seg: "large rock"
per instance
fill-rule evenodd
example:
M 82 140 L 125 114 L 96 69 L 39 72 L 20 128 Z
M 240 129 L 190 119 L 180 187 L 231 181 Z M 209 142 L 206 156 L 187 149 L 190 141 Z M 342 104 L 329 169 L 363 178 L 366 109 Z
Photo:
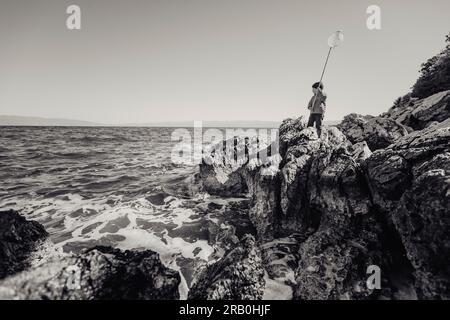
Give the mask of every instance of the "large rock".
M 365 164 L 373 201 L 379 211 L 386 215 L 389 221 L 393 225 L 400 236 L 409 259 L 413 267 L 416 281 L 416 287 L 419 298 L 450 298 L 450 219 L 450 119 L 440 124 L 408 135 L 386 149 L 377 151 L 367 160 Z
M 306 233 L 307 239 L 299 245 L 299 265 L 296 272 L 296 283 L 295 298 L 311 300 L 321 299 L 366 299 L 371 297 L 372 293 L 365 284 L 367 278 L 366 271 L 367 267 L 374 264 L 378 265 L 382 263 L 380 252 L 379 238 L 380 228 L 370 207 L 370 196 L 365 186 L 361 168 L 345 147 L 334 149 L 323 149 L 312 155 L 311 162 L 305 176 L 297 185 L 297 194 L 301 194 L 303 201 L 297 213 L 300 228 Z
M 178 287 L 180 283 L 180 277 L 179 273 L 165 267 L 161 262 L 158 254 L 150 250 L 138 252 L 130 251 L 123 251 L 106 247 L 94 247 L 77 256 L 73 255 L 47 262 L 37 267 L 8 278 L 0 282 L 0 299 L 41 299 L 62 300 L 133 299 L 179 299 Z
M 252 170 L 256 167 L 263 166 L 270 171 L 273 165 L 276 169 L 279 163 L 274 163 L 278 157 L 272 157 L 272 152 L 277 155 L 278 147 L 260 139 L 256 136 L 250 137 L 237 137 L 224 141 L 205 150 L 202 158 L 202 162 L 199 167 L 199 173 L 196 179 L 200 182 L 202 189 L 210 194 L 228 197 L 247 195 L 248 187 L 246 181 L 246 169 Z
M 197 300 L 257 300 L 262 299 L 265 285 L 264 274 L 265 272 L 262 264 L 261 253 L 254 239 L 250 234 L 242 239 L 241 244 L 227 252 L 224 257 L 214 263 L 209 265 L 198 274 L 189 293 L 188 299 Z
M 282 146 L 281 150 L 284 150 L 283 159 L 280 170 L 281 181 L 280 186 L 280 232 L 289 233 L 307 229 L 312 222 L 311 219 L 316 220 L 318 216 L 311 207 L 309 199 L 311 167 L 314 160 L 322 157 L 340 148 L 344 148 L 350 144 L 342 133 L 337 129 L 333 127 L 325 129 L 321 138 L 319 140 L 315 128 L 309 128 L 303 129 L 299 132 L 292 133 L 298 126 L 294 123 L 287 125 L 291 120 L 282 123 L 287 127 L 293 128 L 291 130 L 285 129 L 280 132 L 280 139 Z
M 254 179 L 249 185 L 253 200 L 253 208 L 259 212 L 255 215 L 259 238 L 264 241 L 271 240 L 274 236 L 298 234 L 299 242 L 298 247 L 299 263 L 295 273 L 295 287 L 294 296 L 299 299 L 370 298 L 373 294 L 365 285 L 367 267 L 373 264 L 382 265 L 381 248 L 379 235 L 381 229 L 371 209 L 370 196 L 360 164 L 372 154 L 364 142 L 354 147 L 336 127 L 326 127 L 319 139 L 315 128 L 305 128 L 302 119 L 288 119 L 283 122 L 280 128 L 280 147 L 282 159 L 279 173 L 271 180 L 258 177 L 257 173 L 246 171 L 253 174 Z M 271 273 L 277 273 L 282 269 L 284 274 L 288 274 L 289 268 L 283 265 L 280 270 L 271 267 Z
M 277 143 L 269 144 L 262 141 L 257 137 L 238 137 L 232 140 L 225 141 L 220 145 L 215 147 L 212 152 L 206 152 L 199 168 L 199 173 L 197 178 L 200 182 L 203 190 L 211 194 L 229 197 L 249 196 L 251 203 L 249 217 L 256 229 L 259 239 L 272 239 L 277 230 L 277 219 L 274 213 L 277 209 L 279 202 L 278 196 L 279 192 L 278 184 L 279 180 L 279 164 L 281 160 Z M 231 141 L 232 148 L 227 148 L 226 144 Z
M 279 203 L 280 177 L 278 170 L 270 174 L 264 174 L 264 172 L 258 167 L 254 169 L 245 171 L 245 180 L 249 190 L 250 198 L 249 218 L 256 229 L 258 238 L 259 239 L 268 241 L 273 239 L 279 230 L 279 215 L 277 214 L 279 211 Z
M 337 126 L 346 136 L 350 142 L 354 143 L 366 142 L 371 151 L 384 148 L 395 142 L 400 138 L 408 134 L 407 129 L 401 124 L 392 119 L 379 117 L 365 116 L 355 114 L 351 114 L 344 117 L 343 121 Z
M 450 90 L 437 93 L 424 99 L 402 99 L 401 103 L 391 108 L 389 111 L 382 115 L 382 117 L 389 118 L 412 128 L 416 130 L 424 129 L 434 122 L 440 122 L 444 121 L 450 117 Z
M 0 279 L 17 272 L 23 270 L 29 266 L 28 256 L 35 250 L 38 243 L 46 237 L 47 233 L 42 225 L 34 221 L 27 221 L 24 217 L 20 216 L 18 212 L 12 210 L 0 212 Z

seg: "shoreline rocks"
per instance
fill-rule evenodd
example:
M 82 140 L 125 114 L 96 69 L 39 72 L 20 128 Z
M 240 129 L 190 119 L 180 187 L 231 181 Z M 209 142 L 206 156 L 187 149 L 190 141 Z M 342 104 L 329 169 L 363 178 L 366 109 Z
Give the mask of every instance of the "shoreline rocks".
M 48 235 L 43 226 L 34 221 L 28 221 L 16 211 L 11 210 L 0 212 L 0 280 L 8 276 L 23 270 L 30 266 L 29 262 L 27 260 L 32 252 L 35 250 L 40 241 L 44 240 Z
M 265 272 L 262 263 L 261 251 L 252 235 L 246 235 L 237 246 L 225 253 L 224 257 L 213 263 L 207 266 L 198 274 L 194 283 L 189 292 L 188 300 L 260 300 L 263 296 L 265 284 L 264 276 Z
M 14 211 L 0 212 L 0 270 L 5 277 L 0 282 L 0 299 L 27 299 L 78 300 L 159 299 L 180 299 L 178 288 L 181 281 L 179 273 L 164 266 L 161 261 L 158 254 L 150 250 L 142 251 L 123 251 L 109 247 L 96 247 L 88 249 L 77 255 L 63 255 L 44 260 L 35 266 L 31 266 L 27 259 L 31 256 L 37 254 L 38 244 L 48 235 L 39 223 L 27 220 Z
M 0 299 L 63 300 L 118 300 L 179 299 L 178 287 L 180 283 L 180 275 L 175 271 L 169 269 L 162 264 L 157 253 L 149 250 L 139 252 L 118 250 L 108 247 L 95 247 L 77 255 L 69 255 L 61 259 L 54 260 L 6 279 L 0 283 Z

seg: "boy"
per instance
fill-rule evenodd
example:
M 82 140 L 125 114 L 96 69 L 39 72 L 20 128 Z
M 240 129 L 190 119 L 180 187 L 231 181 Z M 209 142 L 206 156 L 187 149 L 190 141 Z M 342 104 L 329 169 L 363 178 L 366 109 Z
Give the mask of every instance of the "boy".
M 315 122 L 317 131 L 319 138 L 321 135 L 321 128 L 324 115 L 326 108 L 326 99 L 327 97 L 323 90 L 324 87 L 322 82 L 317 82 L 312 85 L 312 88 L 314 95 L 311 99 L 308 105 L 308 109 L 310 110 L 310 115 L 307 126 L 309 127 L 313 127 Z

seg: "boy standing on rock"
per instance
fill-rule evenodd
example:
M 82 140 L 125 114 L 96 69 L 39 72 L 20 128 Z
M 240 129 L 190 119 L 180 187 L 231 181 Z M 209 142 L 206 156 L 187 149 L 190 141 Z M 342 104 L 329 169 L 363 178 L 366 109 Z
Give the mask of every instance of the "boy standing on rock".
M 327 95 L 323 91 L 324 86 L 322 82 L 317 82 L 312 85 L 312 88 L 314 95 L 311 99 L 308 105 L 308 109 L 310 110 L 310 114 L 307 126 L 309 127 L 313 127 L 315 122 L 317 131 L 319 138 L 321 135 L 321 129 L 325 111 L 326 109 L 326 101 Z

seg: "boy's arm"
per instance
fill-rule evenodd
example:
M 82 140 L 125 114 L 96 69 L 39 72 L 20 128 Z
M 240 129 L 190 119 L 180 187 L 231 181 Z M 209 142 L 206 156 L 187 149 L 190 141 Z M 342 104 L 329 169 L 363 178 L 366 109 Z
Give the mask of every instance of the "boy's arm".
M 326 109 L 326 101 L 327 97 L 326 93 L 325 93 L 321 91 L 322 97 L 322 101 L 320 106 L 322 110 L 322 113 L 325 113 Z
M 322 99 L 322 104 L 326 106 L 327 94 L 325 92 L 321 91 L 320 92 L 322 97 L 321 101 Z

